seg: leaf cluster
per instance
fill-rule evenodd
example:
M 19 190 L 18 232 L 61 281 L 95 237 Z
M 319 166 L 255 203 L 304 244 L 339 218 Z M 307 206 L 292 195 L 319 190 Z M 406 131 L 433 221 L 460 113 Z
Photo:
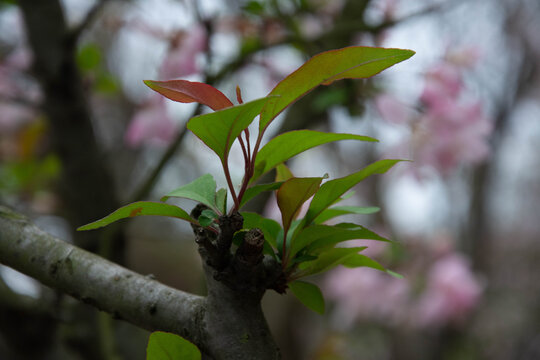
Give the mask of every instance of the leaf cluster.
M 244 220 L 243 227 L 238 233 L 244 233 L 253 229 L 260 229 L 264 235 L 264 253 L 279 263 L 292 293 L 309 308 L 320 313 L 324 312 L 324 300 L 318 286 L 298 279 L 326 271 L 338 265 L 353 267 L 367 266 L 382 271 L 387 271 L 382 265 L 360 253 L 366 247 L 339 247 L 344 241 L 358 239 L 390 241 L 360 225 L 348 223 L 324 224 L 329 220 L 348 214 L 366 214 L 377 212 L 378 208 L 337 205 L 353 187 L 371 175 L 383 174 L 400 160 L 381 160 L 347 176 L 325 181 L 327 175 L 316 177 L 295 177 L 285 165 L 286 161 L 298 154 L 315 147 L 335 141 L 348 140 L 375 142 L 375 138 L 353 134 L 328 133 L 309 130 L 290 131 L 275 137 L 262 146 L 263 135 L 276 117 L 289 106 L 319 85 L 328 85 L 340 79 L 360 79 L 370 77 L 393 65 L 411 57 L 415 52 L 408 50 L 354 46 L 325 52 L 315 56 L 279 83 L 266 97 L 243 103 L 241 92 L 237 87 L 238 106 L 211 85 L 183 80 L 161 81 L 144 81 L 149 87 L 172 100 L 185 103 L 200 102 L 215 111 L 189 119 L 187 127 L 219 157 L 229 189 L 217 189 L 216 182 L 212 176 L 207 174 L 166 194 L 160 202 L 140 201 L 124 206 L 104 218 L 79 228 L 83 230 L 97 229 L 124 218 L 146 215 L 168 216 L 181 219 L 219 235 L 219 218 L 238 212 L 251 199 L 265 191 L 275 191 L 282 220 L 281 224 L 255 213 L 241 212 Z M 230 174 L 228 160 L 230 149 L 235 141 L 239 142 L 244 158 L 244 178 L 238 187 L 233 184 Z M 206 209 L 195 218 L 179 207 L 165 203 L 169 198 L 187 198 L 205 205 Z M 261 176 L 276 168 L 276 181 L 268 184 L 257 183 Z M 252 138 L 248 127 L 259 116 L 258 136 Z M 297 218 L 300 208 L 312 197 L 305 217 Z M 227 196 L 232 198 L 232 206 L 228 209 Z

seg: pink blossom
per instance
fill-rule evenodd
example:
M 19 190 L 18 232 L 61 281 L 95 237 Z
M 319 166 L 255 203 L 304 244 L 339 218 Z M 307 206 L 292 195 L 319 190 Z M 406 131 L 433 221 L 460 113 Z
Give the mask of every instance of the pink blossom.
M 179 32 L 172 40 L 170 50 L 160 68 L 160 78 L 165 79 L 172 79 L 197 73 L 199 70 L 196 60 L 198 54 L 205 50 L 206 46 L 206 30 L 200 25 L 196 25 L 188 32 Z
M 143 143 L 147 143 L 157 145 L 161 145 L 169 143 L 174 137 L 177 129 L 175 125 L 172 121 L 167 112 L 165 98 L 156 94 L 151 97 L 135 114 L 130 123 L 126 132 L 125 140 L 130 146 L 135 147 L 139 146 Z
M 350 322 L 360 319 L 379 320 L 385 322 L 397 323 L 403 322 L 407 313 L 406 308 L 410 291 L 408 282 L 368 268 L 358 268 L 354 269 L 338 268 L 329 273 L 324 282 L 323 289 L 327 298 L 337 302 L 339 312 L 338 316 L 346 314 L 345 318 Z
M 14 103 L 4 102 L 0 101 L 0 132 L 4 132 L 6 133 L 15 131 L 25 124 L 35 116 L 35 112 L 29 107 L 23 105 L 19 105 Z
M 470 96 L 463 81 L 464 69 L 471 66 L 478 59 L 478 53 L 476 49 L 466 50 L 460 51 L 448 52 L 444 60 L 426 73 L 424 87 L 419 99 L 421 111 L 415 114 L 410 108 L 400 102 L 391 95 L 381 95 L 375 99 L 375 103 L 382 117 L 387 121 L 401 124 L 408 123 L 411 129 L 411 135 L 409 145 L 409 156 L 415 161 L 412 166 L 413 174 L 420 178 L 420 171 L 427 167 L 434 169 L 444 176 L 448 176 L 452 171 L 462 165 L 474 165 L 484 160 L 489 156 L 490 150 L 488 141 L 492 130 L 492 120 L 484 115 L 481 102 Z M 403 151 L 405 145 L 394 148 Z
M 447 175 L 460 164 L 475 164 L 485 159 L 489 154 L 488 137 L 492 129 L 492 122 L 484 116 L 479 102 L 466 105 L 448 102 L 444 106 L 440 103 L 426 112 L 417 122 L 414 127 L 411 142 L 412 158 L 420 165 L 427 165 L 437 169 L 442 175 Z
M 6 66 L 16 70 L 27 70 L 31 64 L 33 59 L 33 55 L 29 48 L 25 45 L 20 45 L 11 52 L 6 58 L 4 63 Z
M 458 96 L 463 89 L 463 83 L 460 69 L 452 64 L 446 63 L 441 63 L 426 74 L 425 84 L 420 99 L 425 105 L 431 107 L 444 106 L 447 102 L 451 102 L 457 99 Z
M 389 94 L 381 94 L 375 98 L 375 105 L 377 109 L 381 115 L 383 119 L 391 123 L 400 124 L 405 124 L 411 119 L 413 114 L 411 108 L 406 104 L 402 102 L 394 96 Z
M 419 274 L 412 273 L 404 279 L 397 279 L 386 274 L 367 268 L 358 268 L 354 269 L 338 268 L 328 274 L 322 287 L 326 297 L 336 303 L 335 314 L 339 321 L 345 321 L 347 326 L 353 325 L 355 321 L 364 320 L 383 322 L 388 325 L 411 326 L 420 328 L 445 326 L 449 324 L 456 324 L 463 320 L 479 303 L 483 288 L 479 281 L 472 273 L 469 265 L 463 256 L 451 251 L 446 253 L 427 268 L 418 268 Z M 423 273 L 428 272 L 427 284 L 421 293 L 417 296 L 417 284 Z
M 466 316 L 478 303 L 482 292 L 482 287 L 479 282 L 470 271 L 470 267 L 466 260 L 461 256 L 457 254 L 449 254 L 440 259 L 431 267 L 426 288 L 422 294 L 417 304 L 417 316 L 416 320 L 420 326 L 438 326 L 452 322 L 458 322 L 464 320 Z
M 17 128 L 21 125 L 26 123 L 35 117 L 36 113 L 34 108 L 26 103 L 35 103 L 39 101 L 41 97 L 41 92 L 36 84 L 23 78 L 19 72 L 5 63 L 0 63 L 0 95 L 3 99 L 0 99 L 0 130 L 6 131 Z
M 323 23 L 323 19 L 314 15 L 305 15 L 299 19 L 299 29 L 301 33 L 303 38 L 308 40 L 312 40 L 318 37 L 325 31 L 325 27 Z

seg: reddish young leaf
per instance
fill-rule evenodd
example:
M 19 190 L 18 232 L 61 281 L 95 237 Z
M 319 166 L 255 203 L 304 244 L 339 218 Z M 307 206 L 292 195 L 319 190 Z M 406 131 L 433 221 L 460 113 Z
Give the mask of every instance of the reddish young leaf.
M 306 201 L 314 194 L 316 193 L 323 178 L 321 177 L 315 177 L 313 178 L 292 178 L 283 183 L 277 193 L 277 200 L 282 216 L 282 221 L 284 230 L 287 231 L 302 205 Z
M 145 80 L 144 83 L 153 90 L 174 101 L 185 103 L 198 102 L 208 106 L 214 110 L 218 110 L 233 106 L 233 104 L 223 93 L 212 86 L 204 83 L 196 82 L 192 82 L 185 80 L 155 81 L 149 80 Z

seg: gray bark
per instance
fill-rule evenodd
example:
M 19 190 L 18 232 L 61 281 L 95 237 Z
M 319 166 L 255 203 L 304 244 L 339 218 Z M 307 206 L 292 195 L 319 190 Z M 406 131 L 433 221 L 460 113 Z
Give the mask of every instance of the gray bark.
M 272 338 L 261 309 L 260 302 L 266 288 L 274 282 L 260 283 L 242 272 L 251 265 L 242 258 L 233 257 L 223 272 L 218 272 L 208 265 L 205 266 L 208 282 L 208 297 L 201 297 L 166 286 L 157 281 L 129 270 L 98 256 L 49 235 L 30 223 L 26 218 L 4 207 L 0 207 L 0 262 L 36 279 L 46 285 L 66 293 L 92 306 L 150 331 L 160 330 L 178 334 L 194 343 L 211 359 L 280 359 L 280 353 Z M 250 271 L 258 280 L 263 273 L 263 261 L 259 258 L 253 263 L 260 271 Z M 222 274 L 223 281 L 216 280 L 218 273 Z
M 195 322 L 203 308 L 203 298 L 171 288 L 151 279 L 124 268 L 98 256 L 56 238 L 42 231 L 30 223 L 27 219 L 0 206 L 0 262 L 38 280 L 44 284 L 68 294 L 99 309 L 151 331 L 159 329 L 180 334 L 193 341 L 197 337 L 188 335 L 197 333 L 198 326 Z
M 81 77 L 75 60 L 79 31 L 69 31 L 59 0 L 34 1 L 30 0 L 22 0 L 18 2 L 25 22 L 28 39 L 34 57 L 32 69 L 44 93 L 43 110 L 50 126 L 53 149 L 62 161 L 62 171 L 59 191 L 65 207 L 65 216 L 74 228 L 94 220 L 119 207 L 112 177 L 97 143 L 91 121 L 91 112 L 87 100 L 89 95 L 85 93 Z M 74 233 L 76 244 L 88 250 L 101 253 L 117 262 L 123 263 L 124 238 L 119 230 L 107 240 L 112 249 L 99 248 L 100 244 L 94 233 Z

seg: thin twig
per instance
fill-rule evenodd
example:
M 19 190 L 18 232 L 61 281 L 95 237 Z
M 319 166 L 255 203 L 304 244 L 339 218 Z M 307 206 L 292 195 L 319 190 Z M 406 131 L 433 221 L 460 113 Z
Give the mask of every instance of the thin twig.
M 398 25 L 422 16 L 428 15 L 435 12 L 441 11 L 444 7 L 455 6 L 460 4 L 460 2 L 446 2 L 432 5 L 420 10 L 404 16 L 400 18 L 387 20 L 377 25 L 368 27 L 364 30 L 375 34 L 394 26 Z
M 158 179 L 162 171 L 176 152 L 180 146 L 187 132 L 187 128 L 185 126 L 177 135 L 173 142 L 169 146 L 156 166 L 150 173 L 146 180 L 142 182 L 142 184 L 129 198 L 129 202 L 137 201 L 145 198 L 150 192 L 154 186 Z M 199 103 L 193 115 L 194 117 L 201 112 L 202 107 Z
M 69 40 L 73 43 L 76 43 L 82 34 L 87 28 L 91 26 L 101 12 L 104 7 L 110 0 L 100 0 L 88 11 L 85 17 L 76 27 L 72 29 L 68 36 Z

